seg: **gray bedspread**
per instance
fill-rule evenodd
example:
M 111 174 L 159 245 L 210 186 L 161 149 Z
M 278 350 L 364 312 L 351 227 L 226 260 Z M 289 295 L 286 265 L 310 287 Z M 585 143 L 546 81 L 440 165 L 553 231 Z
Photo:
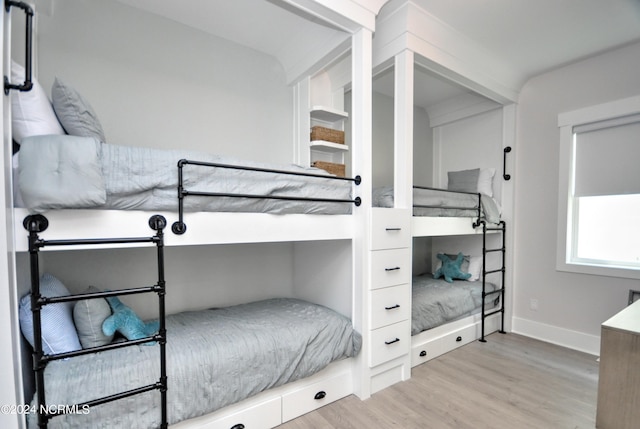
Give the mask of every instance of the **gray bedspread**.
M 442 279 L 434 279 L 431 274 L 413 277 L 412 284 L 412 322 L 411 335 L 415 335 L 421 332 L 449 322 L 458 319 L 480 312 L 482 301 L 482 281 L 471 282 L 462 280 L 455 280 L 451 284 Z M 486 310 L 492 308 L 499 303 L 496 295 L 488 295 L 485 299 Z M 495 290 L 496 285 L 492 283 L 486 283 L 487 292 Z
M 443 217 L 477 217 L 478 198 L 477 194 L 471 194 L 452 192 L 441 190 L 413 189 L 413 201 L 414 205 L 423 205 L 442 207 L 470 207 L 470 209 L 432 208 L 416 207 L 413 208 L 413 216 L 420 216 Z M 481 214 L 484 219 L 491 223 L 498 223 L 500 220 L 500 210 L 496 201 L 492 198 L 483 194 L 481 200 L 482 210 Z M 394 192 L 393 187 L 388 186 L 384 186 L 373 189 L 373 206 L 378 207 L 393 207 L 394 201 Z
M 325 175 L 330 176 L 324 170 L 300 167 L 292 164 L 284 166 L 255 163 L 201 152 L 178 150 L 160 150 L 147 148 L 104 144 L 93 138 L 49 135 L 29 137 L 23 140 L 19 153 L 19 190 L 26 207 L 33 212 L 43 212 L 51 209 L 82 208 L 176 211 L 178 206 L 177 192 L 178 182 L 177 162 L 181 159 L 217 163 L 258 167 Z M 352 183 L 347 181 L 189 165 L 184 168 L 184 190 L 223 193 L 289 196 L 309 198 L 351 199 Z M 191 196 L 184 199 L 186 211 L 208 211 L 290 213 L 346 214 L 351 212 L 352 203 L 338 203 L 219 197 L 207 197 Z
M 325 307 L 299 300 L 282 298 L 217 309 L 181 313 L 167 317 L 168 418 L 170 423 L 206 414 L 270 388 L 312 375 L 333 361 L 357 355 L 361 347 L 361 337 L 353 328 L 350 320 Z M 45 371 L 47 403 L 52 404 L 72 404 L 157 382 L 159 377 L 159 347 L 139 345 L 50 363 Z M 153 391 L 133 397 L 93 407 L 88 414 L 57 416 L 50 421 L 49 428 L 115 428 L 138 429 L 158 427 L 160 421 L 159 392 Z M 35 427 L 35 416 L 30 416 L 30 427 Z

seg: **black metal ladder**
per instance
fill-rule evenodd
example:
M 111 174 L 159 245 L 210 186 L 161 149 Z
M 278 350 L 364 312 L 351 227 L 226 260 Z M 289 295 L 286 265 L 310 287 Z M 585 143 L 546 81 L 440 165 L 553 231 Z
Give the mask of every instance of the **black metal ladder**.
M 506 251 L 506 223 L 501 221 L 495 226 L 487 226 L 486 220 L 480 220 L 483 230 L 483 234 L 482 255 L 483 259 L 482 270 L 482 297 L 481 320 L 481 336 L 479 341 L 486 342 L 485 335 L 485 318 L 501 312 L 500 330 L 498 331 L 503 334 L 506 333 L 504 329 L 505 305 L 505 283 L 506 271 L 505 267 Z M 496 232 L 502 234 L 501 247 L 488 249 L 486 241 L 488 232 Z M 487 270 L 487 255 L 498 251 L 501 255 L 501 265 L 499 269 Z M 492 291 L 486 291 L 487 276 L 491 275 L 500 273 L 500 283 L 498 288 Z M 486 307 L 486 296 L 499 295 L 500 303 L 497 309 L 487 312 Z
M 30 273 L 31 277 L 31 305 L 34 329 L 33 369 L 35 374 L 37 406 L 37 422 L 39 428 L 47 428 L 49 420 L 58 415 L 64 414 L 66 410 L 83 409 L 154 390 L 159 390 L 161 397 L 161 428 L 166 429 L 168 425 L 167 416 L 167 395 L 165 301 L 166 287 L 164 273 L 164 229 L 166 225 L 166 219 L 158 214 L 149 218 L 149 226 L 157 233 L 150 237 L 62 240 L 43 240 L 37 235 L 48 228 L 48 220 L 43 215 L 29 215 L 24 220 L 23 225 L 29 232 Z M 44 353 L 42 340 L 41 311 L 42 307 L 48 304 L 153 292 L 158 294 L 159 330 L 154 336 L 68 352 L 48 355 Z M 146 243 L 155 244 L 157 251 L 157 261 L 158 281 L 156 285 L 112 291 L 86 293 L 56 297 L 43 297 L 40 293 L 39 250 L 45 247 L 61 246 L 125 244 Z M 160 351 L 160 376 L 157 382 L 144 386 L 105 397 L 95 399 L 79 404 L 74 404 L 68 407 L 47 407 L 45 392 L 45 381 L 44 372 L 48 362 L 145 343 L 156 341 Z

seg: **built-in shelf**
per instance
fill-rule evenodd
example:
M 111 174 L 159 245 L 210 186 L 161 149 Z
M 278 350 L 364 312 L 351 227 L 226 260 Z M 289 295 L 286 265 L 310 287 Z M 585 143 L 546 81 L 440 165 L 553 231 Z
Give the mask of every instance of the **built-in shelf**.
M 333 123 L 339 121 L 344 120 L 348 118 L 348 113 L 343 111 L 338 110 L 330 107 L 322 106 L 313 106 L 310 111 L 310 116 L 312 120 L 316 120 L 328 123 Z
M 348 146 L 344 144 L 335 143 L 322 140 L 315 140 L 310 142 L 310 149 L 315 150 L 326 152 L 345 152 L 349 150 Z

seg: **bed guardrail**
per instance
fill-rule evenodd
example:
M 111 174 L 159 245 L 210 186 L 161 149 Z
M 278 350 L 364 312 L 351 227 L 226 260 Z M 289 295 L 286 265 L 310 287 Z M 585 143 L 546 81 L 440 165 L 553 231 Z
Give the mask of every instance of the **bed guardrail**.
M 161 428 L 166 429 L 168 425 L 167 410 L 166 328 L 165 315 L 165 300 L 166 288 L 164 272 L 164 235 L 163 231 L 166 226 L 166 218 L 156 214 L 149 219 L 149 227 L 157 232 L 154 236 L 146 237 L 112 238 L 54 240 L 43 240 L 38 234 L 48 229 L 49 221 L 42 215 L 31 215 L 24 218 L 23 225 L 29 233 L 30 270 L 31 282 L 31 304 L 34 332 L 33 370 L 35 374 L 37 409 L 37 423 L 39 428 L 47 428 L 49 420 L 54 417 L 75 410 L 84 410 L 94 406 L 159 389 L 161 397 Z M 39 250 L 46 247 L 104 244 L 122 244 L 124 243 L 145 243 L 154 244 L 157 249 L 157 260 L 158 282 L 151 286 L 112 291 L 95 292 L 55 297 L 45 297 L 40 294 Z M 157 334 L 144 338 L 120 342 L 63 353 L 45 354 L 43 349 L 41 311 L 43 306 L 58 303 L 144 293 L 155 292 L 158 296 L 158 309 L 159 329 Z M 66 407 L 47 407 L 45 392 L 45 383 L 44 370 L 49 362 L 119 348 L 152 342 L 159 344 L 160 374 L 158 381 L 141 387 Z
M 422 208 L 445 209 L 449 209 L 466 210 L 475 211 L 477 214 L 477 220 L 473 222 L 473 227 L 476 228 L 481 225 L 482 215 L 482 194 L 478 193 L 462 191 L 458 191 L 439 188 L 413 185 L 413 188 L 416 189 L 439 191 L 446 193 L 453 193 L 470 195 L 477 196 L 478 200 L 477 206 L 456 206 L 444 204 L 438 205 L 429 205 L 413 204 L 413 207 Z
M 172 232 L 178 235 L 183 235 L 186 231 L 187 227 L 184 221 L 184 198 L 188 196 L 205 197 L 222 197 L 281 200 L 296 201 L 305 201 L 339 203 L 351 203 L 358 207 L 361 203 L 361 198 L 357 197 L 353 199 L 311 198 L 293 196 L 279 195 L 267 195 L 245 194 L 212 192 L 190 191 L 184 188 L 183 173 L 184 166 L 190 165 L 216 168 L 222 168 L 279 174 L 345 181 L 350 181 L 357 185 L 361 184 L 361 178 L 359 175 L 352 178 L 339 177 L 319 174 L 254 167 L 181 159 L 178 163 L 178 220 L 172 224 Z

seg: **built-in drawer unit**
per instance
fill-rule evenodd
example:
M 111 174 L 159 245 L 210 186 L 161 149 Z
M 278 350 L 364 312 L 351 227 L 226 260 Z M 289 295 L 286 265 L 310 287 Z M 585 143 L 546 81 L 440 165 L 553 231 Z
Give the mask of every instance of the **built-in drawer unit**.
M 205 429 L 257 429 L 272 428 L 278 426 L 282 423 L 282 401 L 280 396 L 255 405 L 238 412 L 234 413 L 198 427 Z
M 471 342 L 477 338 L 476 333 L 476 325 L 470 325 L 442 336 L 427 340 L 423 343 L 415 343 L 412 345 L 411 358 L 411 365 L 414 366 L 439 356 Z M 420 337 L 414 337 L 415 340 Z
M 371 342 L 369 352 L 370 367 L 374 367 L 380 364 L 407 354 L 409 349 L 410 333 L 410 322 L 408 320 L 387 326 L 371 331 Z
M 350 373 L 344 373 L 318 382 L 282 396 L 282 422 L 285 422 L 323 406 L 348 395 L 353 392 L 352 379 Z
M 407 248 L 402 249 L 380 250 L 371 252 L 371 289 L 381 288 L 410 282 L 412 269 L 411 262 L 411 249 Z
M 371 236 L 371 250 L 400 248 L 409 246 L 411 242 L 411 233 L 410 228 L 411 218 L 409 210 L 405 209 L 376 208 L 372 209 Z
M 373 290 L 371 293 L 371 328 L 375 329 L 410 319 L 410 288 L 409 284 L 400 285 Z

